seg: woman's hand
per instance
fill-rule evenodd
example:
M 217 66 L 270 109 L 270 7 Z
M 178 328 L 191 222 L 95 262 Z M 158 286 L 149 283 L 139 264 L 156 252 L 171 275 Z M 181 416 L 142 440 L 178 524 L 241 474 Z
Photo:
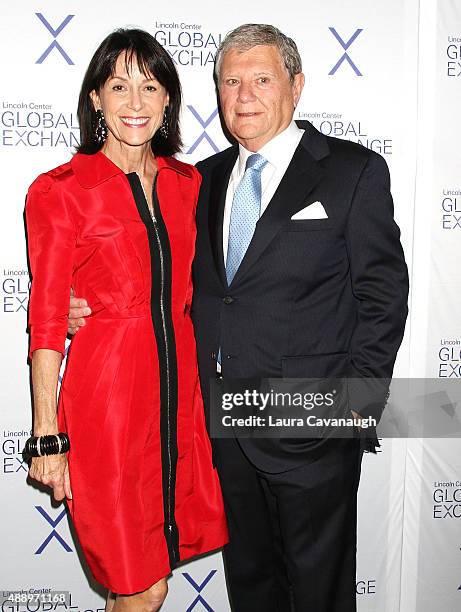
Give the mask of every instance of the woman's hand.
M 32 457 L 29 472 L 30 477 L 39 482 L 52 488 L 55 500 L 60 501 L 66 497 L 72 500 L 67 456 L 66 452 L 61 454 L 47 455 L 39 457 Z
M 38 349 L 33 352 L 32 359 L 32 381 L 34 401 L 34 436 L 53 435 L 59 433 L 57 414 L 57 388 L 59 371 L 62 359 L 62 353 L 49 349 Z M 29 471 L 29 475 L 34 479 L 52 488 L 55 499 L 59 501 L 67 497 L 72 499 L 67 459 L 66 453 L 52 454 L 39 457 L 32 457 Z

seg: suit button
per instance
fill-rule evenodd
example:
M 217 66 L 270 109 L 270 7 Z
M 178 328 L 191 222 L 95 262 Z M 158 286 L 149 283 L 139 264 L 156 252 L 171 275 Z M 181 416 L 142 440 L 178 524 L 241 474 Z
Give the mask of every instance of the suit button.
M 216 360 L 217 356 L 216 352 L 212 351 L 214 352 L 211 352 L 211 359 Z
M 227 305 L 231 304 L 234 300 L 235 299 L 230 296 L 226 296 L 223 298 L 223 302 Z

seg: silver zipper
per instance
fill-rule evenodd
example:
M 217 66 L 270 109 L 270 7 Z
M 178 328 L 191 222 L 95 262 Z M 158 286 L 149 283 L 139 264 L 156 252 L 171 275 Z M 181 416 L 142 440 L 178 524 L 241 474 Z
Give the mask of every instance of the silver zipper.
M 171 535 L 173 530 L 171 510 L 172 461 L 171 456 L 171 448 L 170 444 L 171 440 L 170 417 L 170 377 L 169 348 L 167 334 L 164 301 L 164 283 L 165 279 L 164 264 L 164 258 L 157 223 L 154 212 L 152 202 L 152 209 L 148 206 L 148 201 L 141 178 L 138 175 L 144 195 L 154 227 L 154 230 L 160 254 L 161 285 L 160 294 L 160 305 L 163 331 L 164 335 L 166 354 L 167 386 L 167 438 L 168 460 L 168 529 Z M 176 551 L 172 545 L 173 552 L 176 557 Z
M 142 181 L 140 176 L 136 173 L 137 175 L 142 188 L 143 193 L 149 210 L 151 217 L 154 223 L 155 225 L 156 223 L 156 221 L 154 213 L 153 208 L 151 209 L 149 206 L 148 200 Z

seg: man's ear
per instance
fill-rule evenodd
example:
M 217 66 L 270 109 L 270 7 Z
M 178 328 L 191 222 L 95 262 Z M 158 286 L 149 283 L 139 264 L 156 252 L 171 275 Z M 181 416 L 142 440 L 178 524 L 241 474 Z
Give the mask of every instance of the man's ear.
M 89 94 L 95 110 L 101 108 L 101 104 L 99 95 L 98 94 L 95 90 L 92 90 Z
M 296 107 L 299 101 L 305 82 L 305 77 L 303 73 L 297 73 L 294 77 L 292 88 L 293 88 L 293 93 L 294 105 L 296 109 Z

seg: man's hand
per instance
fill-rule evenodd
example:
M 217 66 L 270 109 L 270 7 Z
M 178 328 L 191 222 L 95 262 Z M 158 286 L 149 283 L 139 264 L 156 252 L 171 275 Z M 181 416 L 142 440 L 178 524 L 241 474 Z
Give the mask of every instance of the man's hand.
M 360 414 L 355 411 L 351 410 L 353 417 L 360 422 L 361 422 L 362 418 L 363 418 Z M 357 425 L 358 428 L 361 429 L 361 424 Z
M 91 310 L 88 305 L 85 299 L 78 298 L 73 295 L 73 291 L 71 289 L 70 304 L 68 322 L 68 333 L 73 336 L 79 329 L 81 327 L 85 325 L 85 317 L 91 314 Z

